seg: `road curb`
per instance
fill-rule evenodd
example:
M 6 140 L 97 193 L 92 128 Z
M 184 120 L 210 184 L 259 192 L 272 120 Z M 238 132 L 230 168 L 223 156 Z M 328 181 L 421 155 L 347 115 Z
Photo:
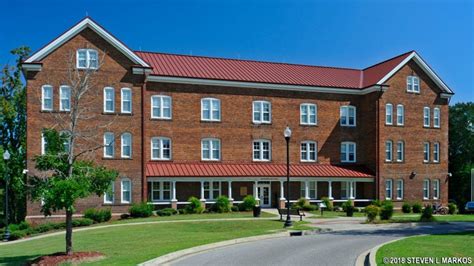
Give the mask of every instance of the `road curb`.
M 184 257 L 213 249 L 218 248 L 224 247 L 237 244 L 257 241 L 285 237 L 289 237 L 289 232 L 280 232 L 280 233 L 250 237 L 240 238 L 213 243 L 194 247 L 178 251 L 171 253 L 149 260 L 137 265 L 141 266 L 160 265 L 168 265 L 168 263 L 179 258 L 180 259 L 184 258 Z

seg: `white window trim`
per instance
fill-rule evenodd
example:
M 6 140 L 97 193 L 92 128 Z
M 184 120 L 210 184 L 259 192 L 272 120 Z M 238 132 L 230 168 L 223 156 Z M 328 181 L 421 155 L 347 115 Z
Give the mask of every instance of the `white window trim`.
M 97 50 L 93 49 L 88 49 L 84 48 L 82 49 L 78 49 L 76 52 L 76 65 L 77 69 L 98 69 L 99 61 L 99 54 Z M 86 52 L 86 66 L 84 67 L 79 66 L 79 52 L 81 52 L 84 51 Z M 90 67 L 90 53 L 92 52 L 96 53 L 97 57 L 97 67 Z
M 222 182 L 220 181 L 204 181 L 203 186 L 203 188 L 204 192 L 208 191 L 209 197 L 204 199 L 208 200 L 213 200 L 217 199 L 221 194 L 222 196 Z M 214 191 L 215 189 L 213 187 L 213 183 L 218 183 L 219 185 L 219 191 L 218 195 L 214 195 Z M 205 189 L 204 184 L 205 182 L 209 183 L 209 189 Z M 205 193 L 204 194 L 205 196 Z
M 265 139 L 257 139 L 252 141 L 252 157 L 253 161 L 262 162 L 268 162 L 272 160 L 272 144 L 271 140 Z M 268 142 L 269 146 L 269 159 L 263 159 L 263 152 L 264 152 L 263 148 L 263 144 L 264 142 Z M 259 142 L 260 143 L 259 158 L 257 159 L 255 159 L 254 155 L 255 151 L 254 144 L 255 142 Z
M 252 122 L 255 124 L 271 124 L 272 118 L 272 107 L 271 102 L 262 100 L 258 100 L 260 101 L 253 101 L 252 104 Z M 269 120 L 267 121 L 264 120 L 264 116 L 263 107 L 264 104 L 268 104 L 269 106 Z M 261 108 L 260 109 L 260 120 L 255 120 L 255 116 L 254 115 L 256 111 L 255 108 L 255 104 L 259 104 Z
M 121 185 L 121 203 L 124 204 L 130 204 L 132 201 L 132 183 L 130 179 L 128 178 L 122 178 L 120 183 Z M 129 190 L 130 195 L 130 199 L 127 201 L 128 200 L 124 200 L 124 196 L 123 195 L 125 191 L 124 192 L 124 188 L 123 183 L 125 182 L 129 182 L 130 186 L 130 192 Z
M 317 162 L 318 158 L 318 149 L 317 142 L 315 141 L 302 141 L 300 144 L 300 161 L 303 162 Z M 315 158 L 314 160 L 310 159 L 310 152 L 309 148 L 310 144 L 314 144 L 315 146 Z M 306 152 L 307 158 L 309 159 L 303 159 L 302 155 L 301 157 L 303 151 L 301 149 L 302 144 L 305 144 L 307 149 Z
M 46 141 L 43 131 L 41 134 L 41 155 L 43 155 L 47 152 L 45 151 L 46 145 Z
M 441 120 L 441 113 L 440 108 L 436 107 L 433 110 L 433 127 L 436 128 L 440 128 Z M 437 123 L 435 122 L 438 121 Z
M 172 118 L 172 98 L 171 96 L 163 95 L 155 95 L 151 96 L 151 117 L 152 119 L 156 119 L 171 120 Z M 170 100 L 170 116 L 168 117 L 166 117 L 165 118 L 163 109 L 164 111 L 163 103 L 165 98 Z M 160 106 L 159 107 L 161 116 L 155 116 L 153 112 L 153 109 L 156 108 L 153 104 L 153 100 L 154 98 L 158 98 L 160 102 Z
M 41 99 L 42 99 L 41 108 L 42 111 L 52 111 L 54 108 L 54 91 L 53 86 L 49 85 L 43 85 L 41 89 L 42 94 Z M 45 92 L 44 94 L 45 88 L 50 88 L 51 90 L 51 108 L 45 108 Z
M 357 123 L 357 109 L 355 106 L 349 105 L 345 105 L 340 107 L 340 126 L 349 127 L 356 127 Z M 352 126 L 349 122 L 350 114 L 349 110 L 352 109 L 354 110 L 354 123 Z M 342 123 L 342 113 L 344 108 L 347 108 L 347 112 L 346 123 Z
M 103 109 L 104 113 L 114 113 L 115 111 L 115 89 L 112 87 L 104 87 L 103 94 Z M 113 91 L 112 92 L 112 110 L 107 110 L 107 104 L 106 106 L 107 99 L 106 92 L 109 90 Z
M 112 189 L 111 191 L 112 195 L 112 200 L 110 201 L 107 200 L 107 193 L 108 192 L 104 193 L 104 204 L 113 204 L 115 200 L 115 185 L 114 181 L 111 181 L 110 185 Z
M 104 145 L 103 156 L 105 158 L 114 158 L 115 154 L 115 137 L 114 133 L 110 132 L 105 132 L 103 137 L 104 141 Z M 106 152 L 107 145 L 108 145 L 106 141 L 106 135 L 111 135 L 113 140 L 112 141 L 112 155 L 107 155 Z
M 393 161 L 393 141 L 389 140 L 388 139 L 385 143 L 385 158 L 386 156 L 385 160 L 386 162 L 390 162 Z M 387 152 L 389 153 L 390 157 L 389 159 L 387 156 Z M 390 149 L 388 149 L 388 146 L 390 146 Z
M 387 103 L 385 107 L 385 114 L 386 112 L 385 119 L 385 124 L 388 125 L 393 125 L 393 105 L 391 103 Z M 389 122 L 389 117 L 390 117 L 390 121 Z M 390 112 L 390 116 L 389 115 Z
M 398 103 L 396 111 L 397 110 L 396 122 L 398 126 L 402 126 L 404 125 L 405 115 L 404 105 L 400 104 L 399 105 Z M 401 117 L 401 123 L 399 122 L 398 117 Z M 401 107 L 401 116 L 400 114 L 400 110 L 399 108 Z
M 430 119 L 431 121 L 430 112 L 431 112 L 430 107 L 424 107 L 423 110 L 423 127 L 430 127 Z M 424 123 L 427 121 L 429 123 Z
M 391 200 L 393 197 L 393 180 L 391 179 L 386 179 L 385 182 L 385 199 L 387 200 Z M 390 195 L 388 195 L 387 191 L 389 187 L 390 189 Z M 390 184 L 388 188 L 387 186 L 387 182 L 388 183 Z
M 129 88 L 126 87 L 121 89 L 121 113 L 131 114 L 133 109 L 133 97 L 132 90 Z M 130 93 L 130 109 L 129 111 L 125 111 L 124 108 L 124 91 L 129 91 Z
M 415 76 L 408 76 L 407 79 L 407 88 L 407 92 L 414 93 L 420 93 L 421 87 L 420 81 L 419 77 Z M 418 82 L 418 90 L 415 90 L 415 78 Z M 408 86 L 409 85 L 410 83 L 410 86 Z
M 356 142 L 346 141 L 345 142 L 341 142 L 341 148 L 345 143 L 346 147 L 346 158 L 343 159 L 345 160 L 341 160 L 341 162 L 346 163 L 353 163 L 357 162 L 357 147 Z M 354 159 L 353 161 L 349 160 L 349 145 L 354 145 Z
M 439 142 L 435 142 L 433 145 L 433 162 L 438 163 L 439 163 L 440 159 L 440 144 Z M 436 153 L 436 157 L 435 155 Z
M 397 183 L 396 199 L 398 200 L 402 200 L 404 197 L 404 180 L 402 179 L 398 179 L 396 183 Z M 402 192 L 401 193 L 401 195 L 399 198 L 398 191 Z
M 61 85 L 59 89 L 59 95 L 60 93 L 59 99 L 60 97 L 59 101 L 60 111 L 70 111 L 71 101 L 71 87 L 66 85 Z M 67 98 L 63 99 L 63 89 L 68 89 L 69 91 L 69 98 Z M 67 99 L 69 103 L 69 108 L 67 108 L 67 109 L 63 107 L 63 100 L 65 100 Z
M 318 123 L 318 113 L 317 104 L 309 103 L 304 103 L 300 104 L 300 125 L 317 125 Z M 310 122 L 310 107 L 311 107 L 314 106 L 315 110 L 315 121 L 314 123 Z M 306 108 L 308 121 L 303 121 L 302 110 L 304 108 Z
M 405 158 L 404 155 L 404 141 L 398 141 L 397 143 L 396 150 L 397 154 L 396 152 L 396 161 L 399 162 L 403 162 Z M 398 156 L 398 149 L 399 145 L 397 144 L 401 144 L 401 157 L 403 158 L 399 159 Z
M 169 201 L 172 199 L 172 189 L 173 183 L 170 181 L 149 181 L 148 184 L 151 188 L 150 193 L 150 198 L 152 202 Z M 165 199 L 164 196 L 164 191 L 169 191 L 169 199 Z M 169 189 L 164 190 L 164 183 L 169 183 Z M 158 183 L 158 189 L 153 189 L 153 183 Z M 158 199 L 153 198 L 153 194 L 156 193 L 158 193 Z
M 221 103 L 220 99 L 207 97 L 208 98 L 202 98 L 201 101 L 201 121 L 205 121 L 220 122 L 221 120 Z M 209 101 L 209 106 L 210 118 L 205 118 L 204 115 L 204 101 Z M 217 101 L 218 105 L 218 114 L 219 112 L 218 118 L 214 118 L 213 115 L 213 108 L 212 110 L 213 102 L 216 101 Z
M 433 183 L 433 199 L 436 200 L 440 198 L 440 180 L 438 179 L 434 179 L 432 183 Z
M 423 162 L 427 163 L 428 162 L 430 161 L 430 147 L 431 149 L 430 144 L 429 142 L 424 142 L 423 145 Z M 428 148 L 427 151 L 427 157 L 425 160 L 425 150 L 426 144 Z
M 132 158 L 133 152 L 133 148 L 132 150 L 133 144 L 133 138 L 131 133 L 127 132 L 121 134 L 121 158 Z M 130 155 L 124 155 L 124 137 L 126 136 L 130 136 Z
M 423 198 L 424 200 L 428 200 L 430 196 L 430 180 L 428 179 L 424 179 L 423 182 Z M 425 195 L 425 185 L 427 184 L 426 188 L 427 192 L 427 195 Z
M 204 161 L 220 161 L 221 159 L 221 152 L 222 148 L 221 144 L 221 140 L 217 138 L 205 138 L 201 140 L 201 160 Z M 218 157 L 220 158 L 213 158 L 213 141 L 218 141 L 219 145 L 219 150 Z M 204 158 L 204 154 L 203 143 L 207 141 L 209 141 L 209 154 L 210 158 Z
M 171 138 L 165 137 L 152 137 L 151 140 L 150 144 L 151 150 L 151 160 L 167 161 L 172 160 L 172 143 Z M 163 140 L 168 140 L 170 144 L 170 158 L 164 158 L 163 155 Z M 155 140 L 159 141 L 159 147 L 160 145 L 159 152 L 160 152 L 159 157 L 154 157 L 153 152 L 153 141 L 155 141 Z

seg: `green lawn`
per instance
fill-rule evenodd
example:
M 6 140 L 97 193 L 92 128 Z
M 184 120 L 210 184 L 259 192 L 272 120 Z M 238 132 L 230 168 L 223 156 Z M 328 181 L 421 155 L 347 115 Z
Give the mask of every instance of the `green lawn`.
M 223 221 L 201 222 L 182 222 L 162 224 L 155 224 L 104 228 L 74 233 L 74 251 L 98 251 L 106 254 L 106 259 L 91 263 L 95 265 L 133 265 L 175 251 L 209 243 L 250 236 L 266 234 L 282 230 L 283 222 L 270 220 L 254 220 L 250 221 Z M 42 255 L 64 251 L 64 234 L 0 247 L 0 265 L 21 265 L 26 261 Z
M 455 215 L 434 215 L 434 221 L 439 222 L 474 222 L 474 215 L 470 214 L 457 214 Z M 399 223 L 410 222 L 419 222 L 420 220 L 420 214 L 396 214 L 392 217 L 391 222 Z
M 331 211 L 324 211 L 322 217 L 320 211 L 311 211 L 310 213 L 314 215 L 310 218 L 330 218 L 347 217 L 345 212 L 339 211 L 341 212 Z M 365 214 L 361 212 L 354 212 L 353 215 L 353 217 L 365 217 Z
M 469 257 L 474 258 L 474 250 L 472 244 L 474 241 L 474 232 L 462 232 L 464 233 L 422 236 L 412 237 L 404 239 L 385 245 L 379 249 L 376 255 L 376 260 L 378 265 L 383 265 L 383 258 L 395 257 L 399 258 L 418 257 L 435 257 L 439 258 L 444 257 Z M 402 265 L 411 265 L 406 263 Z

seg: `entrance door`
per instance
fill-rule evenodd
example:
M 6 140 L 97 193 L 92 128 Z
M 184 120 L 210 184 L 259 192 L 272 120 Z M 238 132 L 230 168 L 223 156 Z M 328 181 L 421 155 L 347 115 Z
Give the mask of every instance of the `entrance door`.
M 260 200 L 260 206 L 263 207 L 271 207 L 271 197 L 270 184 L 260 184 L 257 186 L 257 190 L 258 196 Z

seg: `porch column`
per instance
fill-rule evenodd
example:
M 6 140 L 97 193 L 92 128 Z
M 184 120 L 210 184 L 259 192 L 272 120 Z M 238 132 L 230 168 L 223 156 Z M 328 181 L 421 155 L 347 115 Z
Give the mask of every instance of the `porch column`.
M 257 201 L 261 200 L 259 199 L 258 190 L 257 185 L 258 187 L 258 181 L 255 181 L 254 188 L 254 196 Z
M 349 199 L 353 199 L 355 198 L 354 195 L 355 194 L 354 191 L 354 181 L 349 181 L 349 191 L 350 189 Z
M 279 209 L 284 209 L 285 207 L 285 203 L 286 201 L 284 193 L 284 181 L 281 180 L 280 183 L 280 194 L 279 205 Z
M 309 200 L 310 199 L 309 194 L 309 181 L 305 181 L 305 199 Z
M 176 181 L 172 181 L 172 195 L 171 206 L 173 209 L 177 209 L 177 205 L 176 192 Z
M 332 200 L 333 199 L 334 199 L 332 195 L 332 181 L 328 181 L 328 198 Z
M 228 181 L 228 199 L 231 201 L 233 201 L 232 194 L 232 181 Z
M 201 197 L 200 199 L 201 203 L 201 207 L 205 208 L 206 200 L 204 196 L 204 181 L 201 181 Z

